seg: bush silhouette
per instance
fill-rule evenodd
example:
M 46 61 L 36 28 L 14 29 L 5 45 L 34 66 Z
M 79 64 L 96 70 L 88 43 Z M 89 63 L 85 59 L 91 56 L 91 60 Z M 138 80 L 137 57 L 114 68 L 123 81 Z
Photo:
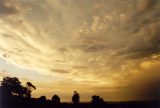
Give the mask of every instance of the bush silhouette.
M 78 92 L 76 91 L 74 91 L 74 95 L 72 97 L 72 101 L 74 104 L 78 104 L 80 101 L 80 97 Z
M 104 102 L 103 98 L 102 98 L 99 96 L 93 95 L 95 96 L 92 96 L 91 104 L 95 106 L 98 106 L 103 104 Z
M 60 102 L 60 97 L 58 95 L 54 95 L 52 98 L 52 102 L 56 104 L 59 104 Z
M 44 103 L 46 100 L 46 96 L 40 96 L 42 97 L 38 97 L 40 98 L 38 99 L 40 103 Z

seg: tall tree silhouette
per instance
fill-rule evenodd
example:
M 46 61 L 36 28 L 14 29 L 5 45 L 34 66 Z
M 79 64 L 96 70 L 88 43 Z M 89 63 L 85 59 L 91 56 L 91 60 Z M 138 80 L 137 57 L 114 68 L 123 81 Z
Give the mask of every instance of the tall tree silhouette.
M 59 104 L 60 102 L 60 97 L 58 95 L 54 95 L 52 98 L 52 102 L 56 104 Z
M 74 91 L 74 95 L 72 97 L 72 101 L 74 104 L 78 104 L 80 101 L 80 97 L 78 92 L 76 91 Z

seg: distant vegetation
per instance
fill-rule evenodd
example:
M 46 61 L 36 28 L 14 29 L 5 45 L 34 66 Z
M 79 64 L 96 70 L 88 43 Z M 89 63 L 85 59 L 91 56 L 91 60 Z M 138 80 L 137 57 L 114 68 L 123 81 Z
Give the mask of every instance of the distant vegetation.
M 31 82 L 27 82 L 25 86 L 20 82 L 18 78 L 14 77 L 4 77 L 2 81 L 1 80 L 0 93 L 0 108 L 104 108 L 108 107 L 115 108 L 121 108 L 118 106 L 123 106 L 123 107 L 128 108 L 132 107 L 132 105 L 141 105 L 141 108 L 152 108 L 152 106 L 154 106 L 154 107 L 153 108 L 158 108 L 158 105 L 156 101 L 153 105 L 153 102 L 150 102 L 152 103 L 148 105 L 140 103 L 129 104 L 125 103 L 126 104 L 122 105 L 122 103 L 117 106 L 115 105 L 117 104 L 110 104 L 105 102 L 100 96 L 94 95 L 93 95 L 90 103 L 81 103 L 80 100 L 80 96 L 78 92 L 76 91 L 74 91 L 74 93 L 72 97 L 72 103 L 62 103 L 60 98 L 58 95 L 54 94 L 51 100 L 46 99 L 46 96 L 42 96 L 38 98 L 31 98 L 31 94 L 33 90 L 36 90 L 36 86 L 34 86 Z
M 4 77 L 2 81 L 1 82 L 0 91 L 2 99 L 1 102 L 3 107 L 5 108 L 10 106 L 11 107 L 15 106 L 16 108 L 18 107 L 22 107 L 23 105 L 23 108 L 26 107 L 38 107 L 51 106 L 62 107 L 64 104 L 64 102 L 62 106 L 61 100 L 59 96 L 55 94 L 55 96 L 54 94 L 51 100 L 49 100 L 45 97 L 47 96 L 41 96 L 38 98 L 31 98 L 31 94 L 33 90 L 36 90 L 36 86 L 34 86 L 31 82 L 27 82 L 25 86 L 20 82 L 18 78 L 14 77 Z M 76 91 L 74 91 L 74 93 L 72 97 L 72 102 L 74 107 L 79 106 L 80 104 L 80 96 L 78 92 Z M 94 106 L 99 105 L 104 103 L 103 99 L 98 96 L 93 96 L 92 99 L 91 104 L 96 105 Z

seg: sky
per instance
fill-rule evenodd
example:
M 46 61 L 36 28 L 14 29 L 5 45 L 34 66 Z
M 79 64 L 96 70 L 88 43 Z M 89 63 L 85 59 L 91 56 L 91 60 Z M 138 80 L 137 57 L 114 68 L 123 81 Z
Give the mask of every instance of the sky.
M 155 100 L 160 99 L 160 29 L 160 0 L 0 0 L 0 79 L 6 76 L 14 76 L 19 78 L 24 83 L 28 81 L 32 82 L 37 88 L 32 94 L 33 97 L 39 97 L 43 95 L 50 99 L 54 94 L 58 94 L 61 98 L 62 101 L 70 101 L 75 89 L 79 92 L 82 101 L 90 101 L 92 95 L 98 95 L 107 101 L 122 101 L 145 100 Z

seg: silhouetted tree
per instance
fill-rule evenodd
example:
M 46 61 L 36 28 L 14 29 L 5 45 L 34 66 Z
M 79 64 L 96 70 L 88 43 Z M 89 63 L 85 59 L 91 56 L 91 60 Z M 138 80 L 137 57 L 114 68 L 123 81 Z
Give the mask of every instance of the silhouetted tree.
M 22 87 L 21 83 L 18 78 L 14 77 L 13 78 L 9 77 L 4 77 L 2 83 L 1 81 L 1 86 L 6 89 L 4 90 L 8 90 L 6 91 L 12 95 L 22 95 Z
M 80 101 L 80 97 L 78 92 L 76 91 L 74 91 L 74 95 L 72 97 L 72 101 L 74 104 L 78 104 Z
M 44 101 L 46 101 L 46 96 L 43 96 L 39 97 L 39 100 Z
M 26 85 L 28 89 L 32 90 L 32 89 L 36 90 L 36 88 L 31 82 L 27 82 Z
M 44 104 L 46 101 L 46 96 L 41 96 L 41 98 L 40 96 L 38 100 L 40 104 Z
M 24 87 L 25 96 L 23 97 L 31 97 L 31 94 L 32 90 L 36 90 L 36 88 L 31 82 L 27 82 L 26 85 L 26 87 Z
M 26 87 L 22 87 L 21 94 L 22 97 L 26 97 L 29 98 L 31 97 L 31 93 L 32 91 Z
M 103 104 L 104 102 L 103 98 L 102 98 L 99 96 L 93 95 L 95 96 L 92 96 L 91 104 L 94 106 L 99 106 Z
M 37 88 L 29 82 L 26 84 L 28 86 L 26 87 L 22 85 L 21 84 L 21 83 L 18 78 L 14 77 L 4 77 L 2 83 L 1 81 L 1 85 L 5 90 L 7 92 L 11 95 L 15 95 L 23 97 L 31 97 L 31 95 L 32 89 L 30 88 L 35 88 L 33 89 Z
M 60 97 L 58 95 L 54 95 L 52 98 L 52 102 L 58 104 L 60 103 Z

